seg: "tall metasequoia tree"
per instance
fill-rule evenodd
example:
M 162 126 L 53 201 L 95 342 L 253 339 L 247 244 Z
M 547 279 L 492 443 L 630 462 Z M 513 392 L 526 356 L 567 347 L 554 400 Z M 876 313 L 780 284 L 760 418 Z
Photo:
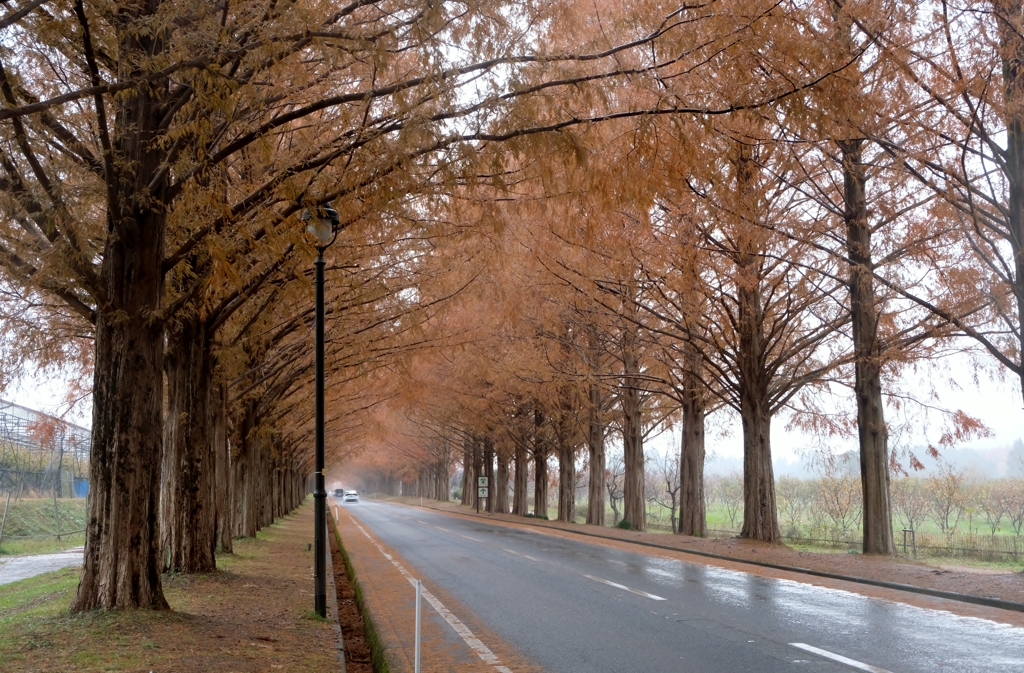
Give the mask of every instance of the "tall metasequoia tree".
M 733 258 L 736 270 L 737 330 L 738 343 L 736 364 L 740 415 L 743 428 L 744 454 L 743 466 L 744 484 L 744 514 L 741 536 L 766 541 L 778 541 L 781 536 L 778 525 L 770 442 L 770 426 L 772 415 L 768 388 L 770 375 L 762 364 L 766 350 L 766 322 L 762 295 L 765 291 L 761 255 L 765 252 L 760 239 L 762 234 L 751 225 L 758 216 L 758 199 L 755 192 L 755 174 L 758 170 L 750 146 L 742 141 L 737 144 L 734 166 L 740 223 Z
M 580 438 L 575 390 L 570 384 L 559 386 L 560 392 L 558 402 L 555 408 L 555 415 L 552 420 L 553 434 L 559 469 L 558 482 L 558 498 L 557 517 L 559 521 L 574 522 L 576 514 L 575 494 L 576 478 L 576 456 Z
M 866 123 L 870 103 L 867 78 L 863 77 L 858 64 L 845 70 L 824 85 L 818 95 L 824 108 L 821 112 L 838 150 L 843 182 L 841 199 L 846 259 L 849 265 L 848 280 L 849 306 L 854 354 L 854 393 L 857 415 L 863 510 L 863 552 L 893 555 L 892 515 L 889 493 L 890 456 L 881 377 L 887 346 L 879 328 L 879 305 L 874 286 L 876 263 L 872 242 L 873 228 L 869 220 L 867 191 L 868 171 L 864 159 Z M 834 50 L 837 60 L 849 62 L 860 48 L 856 41 L 854 22 L 849 6 L 836 0 L 829 0 L 829 13 L 832 23 L 826 44 Z M 878 17 L 873 17 L 872 24 L 879 25 Z M 876 72 L 882 67 L 874 63 Z
M 510 459 L 514 450 L 506 435 L 496 446 L 497 467 L 492 497 L 494 502 L 492 511 L 503 514 L 509 513 L 509 501 L 508 496 Z
M 625 318 L 622 322 L 619 335 L 622 372 L 619 399 L 622 417 L 622 432 L 625 472 L 623 488 L 623 520 L 628 521 L 634 530 L 646 530 L 645 474 L 643 416 L 643 399 L 645 395 L 645 387 L 640 375 L 640 338 L 635 306 L 636 296 L 636 281 L 627 281 L 623 289 Z
M 843 9 L 858 18 L 856 25 L 872 42 L 884 45 L 886 56 L 898 61 L 902 72 L 919 87 L 902 95 L 915 103 L 899 120 L 897 132 L 873 128 L 868 135 L 926 189 L 938 197 L 921 216 L 933 222 L 938 233 L 927 244 L 937 251 L 922 261 L 936 271 L 932 284 L 908 288 L 876 274 L 874 281 L 932 313 L 938 319 L 953 326 L 975 341 L 1018 379 L 1024 395 L 1024 244 L 1024 104 L 1024 30 L 1024 8 L 1012 0 L 973 0 L 956 6 L 941 2 L 939 11 L 915 16 L 913 37 L 907 39 L 905 31 L 892 34 L 856 13 L 856 5 Z
M 588 451 L 588 509 L 586 523 L 592 525 L 605 526 L 605 490 L 604 485 L 606 469 L 605 441 L 608 433 L 606 419 L 607 409 L 610 399 L 603 387 L 599 377 L 603 372 L 603 350 L 597 327 L 591 321 L 587 321 L 583 328 L 586 334 L 585 359 L 587 366 L 586 442 Z
M 784 238 L 773 231 L 798 216 L 784 184 L 766 177 L 767 166 L 775 176 L 786 176 L 792 169 L 777 142 L 752 134 L 765 132 L 758 122 L 747 124 L 737 122 L 738 136 L 725 139 L 722 147 L 730 152 L 725 179 L 712 181 L 687 208 L 698 208 L 687 215 L 703 232 L 705 249 L 711 252 L 702 271 L 703 290 L 708 299 L 709 324 L 716 326 L 705 334 L 692 330 L 688 337 L 696 339 L 712 384 L 705 388 L 739 413 L 743 429 L 744 461 L 744 523 L 741 535 L 765 541 L 779 540 L 770 439 L 771 420 L 802 388 L 818 383 L 826 373 L 843 363 L 834 343 L 845 316 L 832 299 L 837 292 L 833 262 L 817 253 L 816 246 Z M 696 187 L 702 182 L 696 177 L 691 184 Z M 709 145 L 720 146 L 709 136 Z
M 520 404 L 513 416 L 513 426 L 511 430 L 511 437 L 514 444 L 514 457 L 513 494 L 512 513 L 521 516 L 526 516 L 529 512 L 528 494 L 529 480 L 529 443 L 533 433 L 526 427 L 526 420 L 529 416 L 531 427 L 533 414 L 529 412 Z
M 534 406 L 533 419 L 532 453 L 534 473 L 534 516 L 538 518 L 548 518 L 548 458 L 550 451 L 550 444 L 545 432 L 545 415 L 539 404 Z
M 680 457 L 680 489 L 679 534 L 705 537 L 707 533 L 706 502 L 704 483 L 705 453 L 705 420 L 707 397 L 702 376 L 703 358 L 697 348 L 695 341 L 687 340 L 682 344 L 683 360 L 681 364 L 682 402 L 682 419 Z

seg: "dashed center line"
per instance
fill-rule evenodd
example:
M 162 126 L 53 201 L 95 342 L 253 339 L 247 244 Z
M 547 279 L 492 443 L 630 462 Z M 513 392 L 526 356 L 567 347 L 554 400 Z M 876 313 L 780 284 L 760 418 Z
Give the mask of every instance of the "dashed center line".
M 503 548 L 503 551 L 532 561 L 539 562 L 539 559 L 510 549 Z
M 456 533 L 456 535 L 465 539 L 476 542 L 483 542 L 479 539 L 468 536 Z
M 452 531 L 448 529 L 444 528 L 440 526 L 434 526 L 436 529 L 447 533 L 452 533 Z
M 617 588 L 642 596 L 649 598 L 653 600 L 662 601 L 666 600 L 665 598 L 659 596 L 635 589 L 607 580 L 590 575 L 582 575 L 585 577 L 592 580 Z
M 477 656 L 499 673 L 513 673 L 510 669 L 502 664 L 497 656 L 477 638 L 467 626 L 453 614 L 429 591 L 424 587 L 422 591 L 422 596 L 435 610 L 456 632 Z M 377 549 L 386 559 L 390 561 L 411 584 L 415 585 L 415 580 L 409 572 L 371 536 L 353 517 L 349 515 L 352 522 Z
M 791 643 L 789 645 L 817 655 L 849 666 L 853 668 L 871 673 L 891 673 L 884 669 L 851 659 L 816 647 L 801 643 Z

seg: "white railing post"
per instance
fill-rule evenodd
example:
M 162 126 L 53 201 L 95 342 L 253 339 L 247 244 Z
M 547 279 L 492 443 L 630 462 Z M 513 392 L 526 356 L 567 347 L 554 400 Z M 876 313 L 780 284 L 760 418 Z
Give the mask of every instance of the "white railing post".
M 422 580 L 416 580 L 415 617 L 415 646 L 414 673 L 420 673 L 421 634 L 421 602 Z

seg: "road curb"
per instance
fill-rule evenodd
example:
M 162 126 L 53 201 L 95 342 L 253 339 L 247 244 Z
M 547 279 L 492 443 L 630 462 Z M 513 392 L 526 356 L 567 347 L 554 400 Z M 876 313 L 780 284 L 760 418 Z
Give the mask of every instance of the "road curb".
M 327 606 L 337 638 L 337 643 L 336 652 L 340 665 L 340 673 L 346 673 L 346 668 L 344 650 L 344 641 L 342 631 L 340 625 L 340 621 L 337 598 L 337 589 L 334 580 L 334 575 L 331 548 L 329 544 L 325 546 L 327 581 L 328 585 Z M 331 520 L 333 524 L 333 516 Z
M 587 531 L 558 528 L 531 521 L 527 517 L 521 522 L 509 522 L 468 513 L 454 512 L 422 505 L 423 509 L 469 518 L 521 524 L 544 530 L 551 530 L 600 539 L 620 542 L 736 563 L 749 565 L 872 586 L 989 607 L 1024 613 L 1024 604 L 1006 600 L 932 589 L 905 584 L 844 575 L 822 571 L 734 557 L 708 552 L 686 549 L 638 540 L 630 540 Z M 409 507 L 421 507 L 409 503 Z

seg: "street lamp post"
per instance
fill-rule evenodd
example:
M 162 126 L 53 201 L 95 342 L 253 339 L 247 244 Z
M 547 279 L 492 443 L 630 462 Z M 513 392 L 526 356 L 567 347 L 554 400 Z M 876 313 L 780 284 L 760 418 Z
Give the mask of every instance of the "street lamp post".
M 324 252 L 336 238 L 340 222 L 339 213 L 328 203 L 312 211 L 304 210 L 300 219 L 307 224 L 307 231 L 314 239 L 318 254 L 315 264 L 315 435 L 315 487 L 314 491 L 315 543 L 314 575 L 315 579 L 315 611 L 321 617 L 326 617 L 326 517 L 325 460 L 324 452 L 325 430 L 324 390 L 325 386 L 324 357 Z

